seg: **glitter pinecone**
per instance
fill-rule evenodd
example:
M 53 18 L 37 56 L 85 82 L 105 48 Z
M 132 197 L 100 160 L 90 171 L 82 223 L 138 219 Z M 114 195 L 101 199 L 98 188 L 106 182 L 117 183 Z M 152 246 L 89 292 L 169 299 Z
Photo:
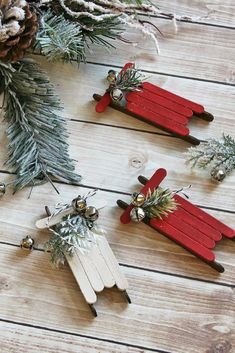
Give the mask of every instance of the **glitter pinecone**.
M 28 3 L 24 0 L 0 0 L 0 60 L 7 63 L 19 60 L 23 57 L 26 50 L 30 47 L 32 43 L 38 28 L 37 17 L 35 13 L 31 10 Z

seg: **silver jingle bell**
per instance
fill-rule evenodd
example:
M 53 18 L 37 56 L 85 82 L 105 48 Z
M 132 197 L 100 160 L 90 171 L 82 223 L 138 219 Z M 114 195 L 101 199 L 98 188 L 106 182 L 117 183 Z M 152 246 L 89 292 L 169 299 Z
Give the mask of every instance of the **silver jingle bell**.
M 120 89 L 116 88 L 114 89 L 110 92 L 111 99 L 115 102 L 119 102 L 121 101 L 123 97 L 123 93 Z
M 211 176 L 213 180 L 220 182 L 222 182 L 226 176 L 226 173 L 224 169 L 222 168 L 220 169 L 212 170 L 211 172 Z
M 141 222 L 145 217 L 145 213 L 143 209 L 139 207 L 134 207 L 130 212 L 130 216 L 132 221 L 135 222 Z
M 6 192 L 6 185 L 4 183 L 0 183 L 0 197 L 4 195 Z
M 85 211 L 87 204 L 85 199 L 84 199 L 80 196 L 79 196 L 72 201 L 72 205 L 75 211 L 79 213 L 83 211 Z
M 91 206 L 90 206 L 86 208 L 85 213 L 84 215 L 86 219 L 93 222 L 97 220 L 99 216 L 99 212 L 98 211 L 95 207 Z
M 132 205 L 139 207 L 137 206 L 142 206 L 144 203 L 146 199 L 144 194 L 136 192 L 134 194 L 133 192 L 132 199 L 132 203 L 131 201 Z
M 35 243 L 33 238 L 30 236 L 25 236 L 27 237 L 23 238 L 20 245 L 23 250 L 31 251 L 33 249 L 34 243 Z

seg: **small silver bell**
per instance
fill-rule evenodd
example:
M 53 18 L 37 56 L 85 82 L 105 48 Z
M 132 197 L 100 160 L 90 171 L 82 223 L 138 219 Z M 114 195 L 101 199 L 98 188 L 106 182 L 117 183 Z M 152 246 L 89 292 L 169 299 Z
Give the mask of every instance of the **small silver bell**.
M 93 222 L 97 220 L 99 216 L 99 212 L 98 211 L 95 207 L 91 206 L 90 206 L 86 208 L 85 213 L 84 215 L 87 220 L 93 221 Z
M 137 206 L 142 206 L 144 203 L 146 199 L 144 194 L 135 192 L 134 194 L 133 192 L 132 198 L 132 202 L 131 202 L 133 205 L 139 207 Z
M 121 101 L 123 97 L 123 93 L 120 89 L 116 88 L 114 89 L 110 92 L 111 99 L 115 102 L 119 102 Z
M 222 182 L 226 176 L 226 173 L 224 169 L 222 168 L 220 169 L 216 169 L 211 171 L 211 176 L 213 180 L 220 182 Z
M 0 183 L 0 197 L 4 195 L 6 192 L 6 185 L 4 183 Z
M 72 205 L 75 211 L 77 211 L 79 213 L 83 211 L 85 211 L 87 204 L 85 199 L 84 199 L 80 196 L 79 196 L 72 201 Z
M 34 239 L 30 236 L 25 236 L 27 237 L 23 238 L 20 245 L 23 250 L 31 251 L 33 249 L 34 243 Z
M 130 216 L 132 221 L 135 222 L 141 222 L 145 217 L 145 213 L 143 209 L 139 207 L 134 207 L 130 212 Z

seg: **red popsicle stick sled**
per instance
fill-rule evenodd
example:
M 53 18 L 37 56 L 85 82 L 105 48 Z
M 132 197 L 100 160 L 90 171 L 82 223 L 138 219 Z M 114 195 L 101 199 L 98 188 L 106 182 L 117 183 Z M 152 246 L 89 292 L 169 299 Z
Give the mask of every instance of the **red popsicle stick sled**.
M 178 204 L 177 209 L 163 218 L 162 220 L 157 218 L 150 218 L 145 217 L 144 222 L 145 223 L 169 238 L 208 264 L 213 268 L 219 272 L 224 272 L 224 268 L 222 265 L 215 261 L 215 255 L 213 250 L 218 242 L 224 237 L 231 238 L 229 239 L 235 238 L 235 231 L 231 228 L 182 197 L 178 194 L 175 194 L 174 197 Z M 138 180 L 144 185 L 140 191 L 140 193 L 146 195 L 149 190 L 152 192 L 158 187 L 167 174 L 166 169 L 158 169 L 153 176 L 149 180 L 142 176 L 138 176 Z M 118 199 L 117 204 L 125 210 L 121 216 L 120 219 L 123 224 L 127 224 L 131 221 L 130 212 L 134 206 L 131 204 L 129 205 Z
M 123 105 L 113 102 L 108 91 L 102 96 L 96 94 L 92 95 L 97 102 L 96 111 L 100 113 L 104 111 L 108 105 L 133 117 L 137 118 L 168 132 L 189 142 L 196 145 L 200 143 L 200 140 L 190 135 L 188 124 L 190 118 L 196 116 L 207 121 L 211 121 L 214 119 L 213 115 L 205 111 L 204 107 L 201 105 L 184 98 L 148 82 L 144 82 L 136 91 L 125 93 L 125 104 Z M 127 63 L 121 71 L 122 72 L 126 71 L 129 67 L 134 67 L 134 63 Z

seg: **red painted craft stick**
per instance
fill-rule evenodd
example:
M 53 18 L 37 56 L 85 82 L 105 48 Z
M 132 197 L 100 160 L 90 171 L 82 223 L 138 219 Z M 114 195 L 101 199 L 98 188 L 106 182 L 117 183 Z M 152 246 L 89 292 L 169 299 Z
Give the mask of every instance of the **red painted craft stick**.
M 159 87 L 148 82 L 144 82 L 146 83 L 143 83 L 143 88 L 155 94 L 166 98 L 181 105 L 190 109 L 194 112 L 200 114 L 205 112 L 204 107 L 201 105 L 184 98 L 177 95 L 173 93 Z
M 138 95 L 139 95 L 150 101 L 154 102 L 166 108 L 176 112 L 189 118 L 193 115 L 193 111 L 190 109 L 183 106 L 164 97 L 159 96 L 151 92 L 144 89 L 138 91 Z M 133 95 L 132 92 L 131 92 L 126 95 L 127 101 L 129 96 L 135 96 L 135 94 Z
M 127 69 L 132 68 L 134 67 L 134 63 L 129 62 L 125 64 L 125 65 L 120 72 L 121 73 L 126 71 Z
M 110 96 L 109 92 L 106 92 L 102 97 L 100 101 L 96 104 L 96 108 L 95 108 L 97 113 L 101 113 L 105 111 L 106 107 L 110 104 L 112 100 Z
M 205 234 L 208 237 L 214 240 L 214 241 L 218 241 L 221 240 L 222 236 L 220 232 L 201 220 L 199 218 L 188 212 L 185 209 L 181 208 L 181 203 L 174 212 L 174 214 L 177 218 L 181 219 L 184 223 L 189 224 L 193 227 Z
M 173 120 L 167 118 L 160 115 L 156 112 L 153 112 L 149 110 L 147 110 L 143 107 L 131 102 L 128 102 L 126 107 L 128 111 L 129 111 L 139 116 L 140 119 L 145 120 L 154 124 L 157 125 L 161 126 L 168 130 L 181 136 L 188 136 L 189 134 L 189 130 L 185 125 L 181 124 L 178 123 Z
M 213 252 L 209 249 L 205 247 L 201 244 L 187 236 L 183 233 L 180 231 L 176 229 L 171 225 L 164 221 L 162 221 L 156 218 L 154 218 L 149 221 L 150 226 L 164 234 L 164 235 L 178 243 L 180 245 L 207 261 L 211 262 L 215 260 L 215 256 Z
M 188 212 L 192 214 L 205 223 L 209 225 L 215 229 L 217 231 L 221 232 L 224 236 L 228 238 L 232 238 L 235 237 L 235 230 L 229 227 L 217 219 L 207 213 L 198 207 L 194 205 L 179 195 L 175 195 L 175 198 L 178 203 L 180 203 L 181 207 L 185 209 Z
M 161 168 L 157 170 L 151 178 L 141 190 L 140 192 L 146 195 L 149 190 L 154 191 L 155 188 L 159 186 L 159 184 L 163 181 L 167 174 L 166 170 L 162 168 Z M 130 204 L 123 213 L 120 218 L 121 222 L 124 224 L 126 224 L 130 222 L 131 220 L 130 216 L 130 212 L 134 206 L 131 204 Z
M 213 249 L 216 245 L 214 240 L 210 238 L 199 230 L 195 228 L 189 224 L 184 222 L 185 221 L 179 218 L 173 213 L 170 213 L 165 219 L 164 217 L 164 221 L 171 225 L 183 233 L 190 238 L 204 246 L 209 249 Z M 183 237 L 182 240 L 183 242 Z
M 178 123 L 185 125 L 188 123 L 188 118 L 185 116 L 175 112 L 167 108 L 162 106 L 155 102 L 148 100 L 144 97 L 139 94 L 139 90 L 134 92 L 130 92 L 132 93 L 126 95 L 126 98 L 128 102 L 134 102 L 136 105 L 144 107 L 153 112 L 157 112 L 160 115 L 167 118 L 177 122 Z

